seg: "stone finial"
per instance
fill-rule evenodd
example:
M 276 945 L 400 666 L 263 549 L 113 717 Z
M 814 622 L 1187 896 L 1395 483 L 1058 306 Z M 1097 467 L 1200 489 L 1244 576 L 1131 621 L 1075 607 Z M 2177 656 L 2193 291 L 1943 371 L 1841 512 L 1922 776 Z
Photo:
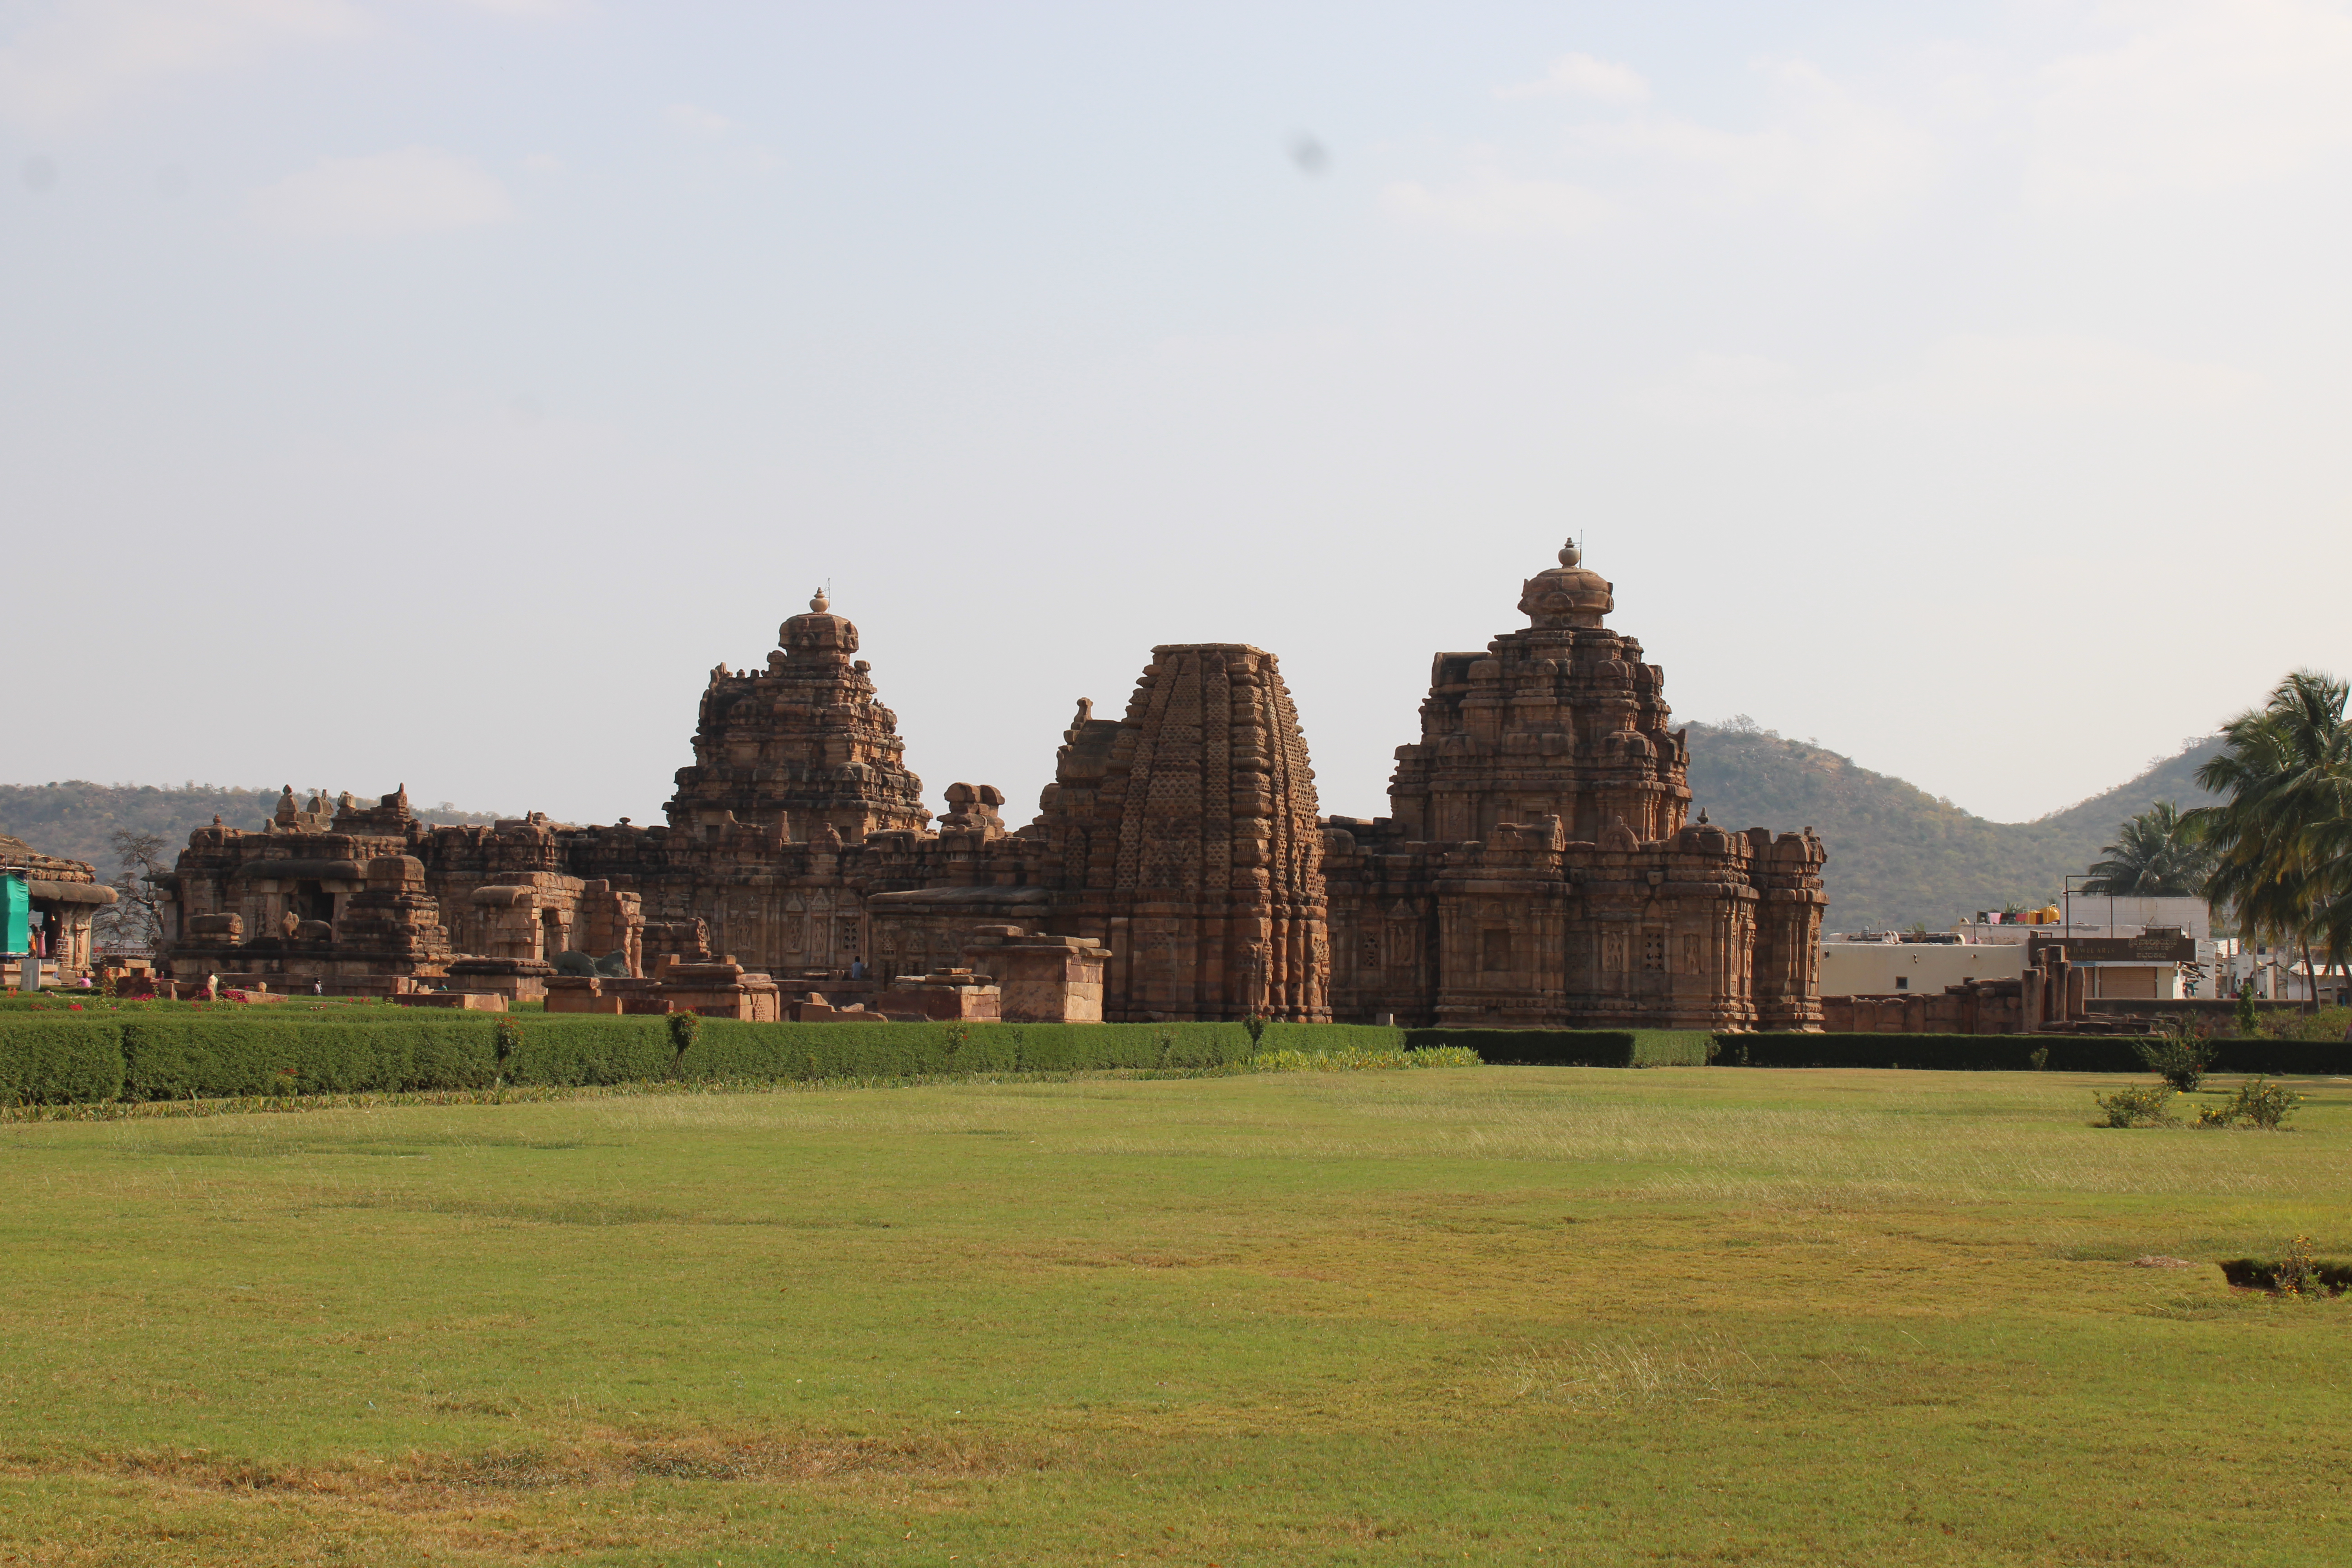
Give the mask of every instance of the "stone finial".
M 823 614 L 830 611 L 829 594 L 821 586 L 811 598 L 809 608 L 812 613 Z
M 1574 537 L 1570 537 L 1557 556 L 1562 567 L 1575 568 L 1580 564 L 1582 553 L 1580 544 Z

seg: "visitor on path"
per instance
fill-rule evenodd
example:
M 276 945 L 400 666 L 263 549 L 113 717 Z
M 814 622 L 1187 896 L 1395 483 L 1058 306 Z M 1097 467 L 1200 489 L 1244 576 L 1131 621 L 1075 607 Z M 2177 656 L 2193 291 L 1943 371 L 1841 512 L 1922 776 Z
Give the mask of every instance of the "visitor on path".
M 854 956 L 848 976 L 853 980 L 863 980 L 868 977 L 868 970 L 863 960 L 861 955 Z

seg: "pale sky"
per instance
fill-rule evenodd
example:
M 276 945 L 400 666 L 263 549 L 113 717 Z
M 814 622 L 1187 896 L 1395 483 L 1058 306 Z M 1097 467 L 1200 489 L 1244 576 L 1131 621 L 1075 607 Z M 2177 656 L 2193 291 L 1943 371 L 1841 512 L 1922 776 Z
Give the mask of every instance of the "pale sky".
M 2119 782 L 2307 664 L 2344 669 L 2352 247 L 2352 6 L 2313 0 L 2094 5 L 632 5 L 543 0 L 74 0 L 0 5 L 0 573 L 16 652 L 0 778 L 320 785 L 583 820 L 658 819 L 709 666 L 757 663 L 820 582 L 855 621 L 935 811 L 951 781 L 999 784 L 1025 821 L 1079 696 L 1118 712 L 1155 642 L 1248 641 L 1278 654 L 1305 722 L 1326 812 L 1376 814 L 1436 652 L 1516 629 L 1517 585 L 1576 531 L 1686 720 L 1748 714 L 2002 820 L 2034 816 Z

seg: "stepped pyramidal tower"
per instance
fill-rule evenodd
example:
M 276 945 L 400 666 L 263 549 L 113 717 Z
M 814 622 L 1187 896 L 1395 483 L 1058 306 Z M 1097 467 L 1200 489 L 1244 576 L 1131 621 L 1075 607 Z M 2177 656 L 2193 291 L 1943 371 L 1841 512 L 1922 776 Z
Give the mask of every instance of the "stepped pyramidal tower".
M 1388 817 L 1329 821 L 1324 858 L 1334 942 L 1333 998 L 1339 1016 L 1469 1026 L 1818 1028 L 1817 963 L 1824 852 L 1814 836 L 1690 822 L 1685 732 L 1669 730 L 1664 676 L 1634 639 L 1607 626 L 1614 591 L 1569 543 L 1553 567 L 1524 582 L 1518 607 L 1529 625 L 1496 637 L 1483 652 L 1436 654 L 1419 741 L 1398 748 Z
M 781 829 L 783 840 L 806 840 L 831 831 L 845 843 L 860 843 L 872 833 L 922 828 L 931 816 L 921 802 L 921 781 L 906 768 L 894 712 L 879 701 L 866 661 L 854 659 L 860 643 L 855 624 L 833 613 L 822 590 L 811 599 L 809 611 L 783 621 L 765 669 L 731 673 L 723 663 L 711 671 L 692 742 L 695 763 L 676 773 L 677 793 L 665 807 L 673 828 L 709 838 L 735 824 Z

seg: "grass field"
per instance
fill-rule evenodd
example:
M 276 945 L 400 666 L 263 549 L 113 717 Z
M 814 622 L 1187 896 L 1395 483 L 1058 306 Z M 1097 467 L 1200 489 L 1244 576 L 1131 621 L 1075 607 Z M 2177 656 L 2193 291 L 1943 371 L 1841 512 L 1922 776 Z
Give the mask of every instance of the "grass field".
M 2352 1560 L 2346 1402 L 2352 1305 L 2232 1293 L 2213 1260 L 2278 1254 L 2298 1231 L 2337 1258 L 2352 1244 L 2352 1084 L 2317 1082 L 2293 1132 L 2094 1130 L 2090 1092 L 2115 1080 L 2042 1074 L 1491 1068 L 950 1085 L 2 1126 L 0 1563 L 2336 1563 Z M 2193 1270 L 2134 1267 L 2150 1253 L 2195 1259 Z

